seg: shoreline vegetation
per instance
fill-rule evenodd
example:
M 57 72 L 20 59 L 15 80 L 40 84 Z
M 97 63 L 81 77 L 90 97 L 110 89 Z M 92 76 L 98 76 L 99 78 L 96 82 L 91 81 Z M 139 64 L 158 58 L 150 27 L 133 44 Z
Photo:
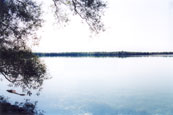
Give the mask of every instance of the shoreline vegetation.
M 5 98 L 5 97 L 0 95 L 0 115 L 43 115 L 44 113 L 44 111 L 40 110 L 37 109 L 37 102 L 31 102 L 30 100 L 26 99 L 25 102 L 16 102 L 13 104 L 10 103 L 8 99 L 10 98 Z
M 123 51 L 120 51 L 116 52 L 69 52 L 53 53 L 42 53 L 36 52 L 38 53 L 32 53 L 39 57 L 115 57 L 120 58 L 135 57 L 173 57 L 173 52 L 133 52 Z

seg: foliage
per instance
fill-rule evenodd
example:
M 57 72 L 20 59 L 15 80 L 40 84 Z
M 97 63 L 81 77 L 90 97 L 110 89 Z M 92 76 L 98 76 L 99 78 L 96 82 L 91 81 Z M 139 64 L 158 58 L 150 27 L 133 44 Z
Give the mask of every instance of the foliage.
M 106 2 L 105 4 L 102 0 L 53 0 L 56 10 L 55 12 L 56 16 L 60 21 L 62 17 L 62 20 L 66 22 L 67 21 L 69 20 L 67 16 L 66 17 L 67 13 L 65 11 L 64 14 L 62 14 L 63 10 L 66 8 L 67 9 L 69 9 L 73 14 L 77 15 L 87 23 L 91 30 L 97 33 L 104 30 L 104 25 L 101 20 L 101 16 L 103 15 L 103 10 L 106 6 Z M 65 8 L 64 7 L 62 6 L 65 6 Z M 62 15 L 60 15 L 61 13 Z
M 46 78 L 46 70 L 45 65 L 41 63 L 37 56 L 33 55 L 31 51 L 27 50 L 18 50 L 1 48 L 0 51 L 0 72 L 9 82 L 13 84 L 13 86 L 19 87 L 19 86 L 23 88 L 24 91 L 28 91 L 28 93 L 30 89 L 40 89 L 42 85 L 44 80 L 48 78 L 47 76 Z
M 17 48 L 25 48 L 26 46 L 26 41 L 28 37 L 30 38 L 37 39 L 37 37 L 35 31 L 36 30 L 41 26 L 43 19 L 41 19 L 41 7 L 37 3 L 32 0 L 0 0 L 0 44 L 5 44 L 9 46 L 7 47 L 12 47 L 21 46 Z M 64 16 L 63 20 L 65 23 L 68 19 L 68 16 L 65 15 L 68 8 L 71 12 L 71 13 L 75 14 L 79 16 L 89 25 L 90 29 L 96 32 L 98 32 L 103 29 L 103 24 L 101 21 L 101 16 L 106 5 L 102 0 L 51 0 L 54 2 L 54 6 L 56 10 L 55 13 L 59 21 Z M 62 12 L 66 12 L 63 15 L 62 14 L 61 16 Z
M 4 96 L 0 96 L 0 114 L 3 115 L 43 115 L 43 111 L 37 110 L 36 107 L 37 102 L 32 103 L 32 102 L 29 101 L 31 100 L 24 100 L 26 101 L 22 103 L 16 102 L 14 103 L 16 104 L 12 104 L 7 100 L 9 99 L 2 97 Z
M 45 65 L 41 63 L 39 59 L 34 55 L 32 53 L 28 46 L 26 44 L 29 38 L 33 39 L 37 39 L 36 32 L 36 31 L 40 26 L 41 28 L 42 19 L 40 18 L 41 14 L 41 10 L 39 5 L 31 0 L 0 0 L 0 72 L 9 82 L 13 84 L 13 86 L 18 86 L 22 87 L 24 91 L 28 91 L 29 92 L 29 89 L 40 89 L 46 76 L 45 77 L 46 70 Z
M 1 45 L 12 48 L 25 49 L 26 45 L 26 42 L 27 38 L 31 38 L 35 39 L 36 37 L 35 29 L 36 31 L 38 27 L 42 27 L 41 26 L 42 19 L 40 18 L 41 12 L 40 6 L 31 0 L 0 0 L 0 45 Z
M 29 91 L 29 89 L 38 89 L 42 86 L 43 82 L 47 77 L 45 76 L 46 70 L 45 66 L 40 61 L 37 56 L 34 55 L 26 44 L 28 39 L 38 39 L 36 33 L 37 29 L 42 26 L 41 9 L 40 5 L 32 0 L 0 0 L 0 73 L 11 83 L 15 86 L 20 86 L 25 90 Z M 58 15 L 60 14 L 62 10 L 66 11 L 68 9 L 74 14 L 79 16 L 86 21 L 86 22 L 93 31 L 98 32 L 103 29 L 103 25 L 101 21 L 101 17 L 102 11 L 106 6 L 101 0 L 52 0 L 54 4 L 55 9 L 56 9 L 55 13 L 58 19 L 62 17 Z M 64 15 L 67 19 L 66 15 Z M 64 7 L 61 6 L 66 6 Z

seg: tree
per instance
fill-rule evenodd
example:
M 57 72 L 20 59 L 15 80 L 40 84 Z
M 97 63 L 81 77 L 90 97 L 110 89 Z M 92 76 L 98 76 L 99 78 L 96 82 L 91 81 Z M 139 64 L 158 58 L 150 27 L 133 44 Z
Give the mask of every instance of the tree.
M 57 19 L 61 20 L 62 17 L 63 21 L 67 21 L 69 20 L 68 17 L 63 17 L 67 14 L 66 13 L 65 11 L 64 15 L 60 15 L 63 9 L 63 6 L 65 6 L 75 15 L 77 15 L 87 23 L 91 30 L 97 33 L 100 31 L 104 30 L 104 25 L 101 20 L 101 16 L 103 15 L 103 10 L 106 6 L 106 2 L 105 4 L 102 0 L 53 0 L 54 4 L 56 11 L 55 9 L 55 14 L 57 18 Z
M 41 25 L 43 21 L 43 19 L 41 19 L 41 9 L 40 5 L 32 0 L 0 0 L 0 45 L 4 45 L 12 48 L 25 49 L 26 47 L 26 40 L 29 38 L 35 39 L 37 38 L 35 30 L 42 26 Z M 106 6 L 106 4 L 101 0 L 52 0 L 54 4 L 55 10 L 56 8 L 55 12 L 57 20 L 63 20 L 65 23 L 68 19 L 67 15 L 66 17 L 66 12 L 65 11 L 68 9 L 75 15 L 79 16 L 89 25 L 90 29 L 96 32 L 103 30 L 103 25 L 101 21 L 101 17 L 103 10 Z M 65 14 L 61 15 L 63 10 Z M 64 10 L 64 6 L 66 7 Z
M 29 90 L 32 89 L 40 89 L 44 80 L 46 79 L 45 72 L 46 74 L 46 69 L 44 65 L 40 61 L 37 56 L 34 55 L 26 44 L 29 38 L 33 39 L 37 39 L 36 32 L 36 31 L 41 25 L 42 19 L 40 18 L 41 12 L 40 6 L 35 2 L 31 0 L 0 0 L 0 72 L 11 84 L 11 86 L 18 86 L 22 87 L 23 90 L 28 92 L 29 96 L 31 94 Z
M 42 10 L 39 4 L 33 0 L 0 0 L 0 73 L 11 83 L 15 86 L 21 86 L 25 90 L 29 91 L 29 89 L 39 89 L 44 81 L 48 77 L 45 77 L 46 69 L 44 65 L 40 61 L 37 56 L 32 53 L 30 48 L 26 45 L 28 39 L 38 39 L 37 37 L 36 30 L 42 26 L 43 19 L 41 18 L 41 14 Z M 107 5 L 100 0 L 50 0 L 54 3 L 55 12 L 57 20 L 63 19 L 64 23 L 68 20 L 68 16 L 66 16 L 66 12 L 64 15 L 60 15 L 62 10 L 66 11 L 68 8 L 72 14 L 80 16 L 89 26 L 92 31 L 98 32 L 104 29 L 101 20 L 102 11 Z M 63 9 L 65 5 L 66 9 Z
M 5 78 L 7 80 L 10 82 L 10 86 L 17 87 L 21 87 L 25 93 L 26 91 L 28 95 L 31 95 L 30 89 L 38 90 L 38 92 L 37 92 L 38 94 L 41 88 L 42 90 L 42 85 L 44 80 L 48 79 L 48 77 L 46 75 L 46 68 L 44 64 L 40 62 L 39 58 L 32 53 L 31 51 L 27 50 L 18 50 L 1 48 L 0 55 L 0 72 Z
M 0 0 L 0 46 L 3 47 L 19 49 L 26 49 L 26 42 L 28 38 L 36 39 L 37 35 L 36 37 L 35 29 L 36 31 L 38 27 L 42 27 L 41 26 L 42 19 L 40 18 L 41 12 L 40 6 L 31 0 Z

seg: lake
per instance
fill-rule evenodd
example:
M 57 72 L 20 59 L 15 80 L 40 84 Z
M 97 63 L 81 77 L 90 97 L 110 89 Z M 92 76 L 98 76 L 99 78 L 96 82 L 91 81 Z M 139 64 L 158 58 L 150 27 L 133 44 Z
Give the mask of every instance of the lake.
M 57 57 L 51 58 L 41 58 L 46 65 L 50 79 L 44 81 L 43 88 L 39 96 L 34 95 L 28 96 L 23 97 L 6 92 L 6 89 L 9 89 L 7 81 L 3 80 L 0 85 L 0 95 L 8 96 L 10 101 L 13 102 L 17 101 L 21 102 L 25 99 L 30 99 L 33 101 L 38 101 L 37 106 L 38 110 L 44 110 L 46 115 L 152 115 L 169 115 L 173 114 L 173 58 L 169 57 L 142 57 L 120 58 L 63 58 Z M 21 91 L 20 87 L 15 89 L 18 91 Z

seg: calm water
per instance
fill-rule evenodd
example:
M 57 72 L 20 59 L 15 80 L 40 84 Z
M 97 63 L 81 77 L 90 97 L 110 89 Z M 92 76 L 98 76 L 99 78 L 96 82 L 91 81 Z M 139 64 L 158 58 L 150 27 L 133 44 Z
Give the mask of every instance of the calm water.
M 25 97 L 34 101 L 38 101 L 37 108 L 41 110 L 44 110 L 46 115 L 117 115 L 169 115 L 173 114 L 173 58 L 155 57 L 147 57 L 145 58 L 80 58 L 42 58 L 46 65 L 48 70 L 49 75 L 53 78 L 44 82 L 43 89 L 40 96 L 33 95 L 31 96 L 22 97 L 11 94 L 5 91 L 8 87 L 6 81 L 1 82 L 0 87 L 1 88 L 0 93 L 1 95 L 8 96 L 10 101 L 23 101 Z M 15 90 L 20 91 L 20 88 Z

